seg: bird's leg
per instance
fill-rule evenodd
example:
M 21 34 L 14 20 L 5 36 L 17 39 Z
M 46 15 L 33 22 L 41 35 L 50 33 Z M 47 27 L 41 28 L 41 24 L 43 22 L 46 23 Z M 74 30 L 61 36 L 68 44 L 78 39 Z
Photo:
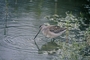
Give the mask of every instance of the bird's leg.
M 44 38 L 46 39 L 45 42 L 48 42 L 48 38 L 46 37 Z
M 51 42 L 54 42 L 55 40 L 55 38 L 53 38 L 52 37 Z

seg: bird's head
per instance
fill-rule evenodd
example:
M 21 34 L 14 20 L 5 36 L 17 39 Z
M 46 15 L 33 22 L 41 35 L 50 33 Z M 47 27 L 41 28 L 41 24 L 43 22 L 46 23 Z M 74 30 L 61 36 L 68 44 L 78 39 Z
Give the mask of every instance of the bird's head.
M 49 23 L 45 23 L 39 26 L 40 29 L 41 27 L 41 29 L 46 27 L 50 25 Z

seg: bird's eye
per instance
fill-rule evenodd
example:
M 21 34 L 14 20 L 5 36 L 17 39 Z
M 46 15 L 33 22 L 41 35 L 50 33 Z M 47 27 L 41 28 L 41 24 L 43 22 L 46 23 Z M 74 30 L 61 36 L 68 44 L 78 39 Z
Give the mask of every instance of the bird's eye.
M 47 26 L 46 24 L 45 26 Z

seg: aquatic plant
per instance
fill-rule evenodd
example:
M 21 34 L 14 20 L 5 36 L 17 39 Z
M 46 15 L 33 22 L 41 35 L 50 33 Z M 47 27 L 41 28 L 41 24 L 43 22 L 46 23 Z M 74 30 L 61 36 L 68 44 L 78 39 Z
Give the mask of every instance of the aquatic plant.
M 66 33 L 59 38 L 62 38 L 57 41 L 58 40 L 54 41 L 59 45 L 59 49 L 57 50 L 55 51 L 57 52 L 53 51 L 58 55 L 52 60 L 83 60 L 85 55 L 86 50 L 88 54 L 89 52 L 88 56 L 90 56 L 90 47 L 89 49 L 90 45 L 90 27 L 86 30 L 85 31 L 80 29 L 79 26 L 80 28 L 80 23 L 84 22 L 82 21 L 83 17 L 77 17 L 75 16 L 71 13 L 66 12 L 66 17 L 60 17 L 60 16 L 56 14 L 51 16 L 47 16 L 46 18 L 50 21 L 50 24 L 54 23 L 54 25 L 57 25 L 62 27 L 66 27 L 67 29 Z M 62 42 L 61 39 L 64 40 L 66 40 Z M 87 48 L 88 45 L 88 51 L 87 51 L 86 47 Z M 88 57 L 87 60 L 89 59 Z
M 5 22 L 4 27 L 4 35 L 7 35 L 7 27 L 8 15 L 8 2 L 9 1 L 5 0 L 5 20 L 4 24 Z

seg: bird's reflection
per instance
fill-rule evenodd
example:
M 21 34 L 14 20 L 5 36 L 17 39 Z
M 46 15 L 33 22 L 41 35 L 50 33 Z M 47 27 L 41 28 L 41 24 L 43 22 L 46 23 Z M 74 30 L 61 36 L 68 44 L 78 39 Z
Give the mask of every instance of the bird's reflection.
M 52 41 L 48 42 L 42 45 L 40 49 L 39 47 L 40 50 L 39 51 L 38 50 L 39 54 L 45 54 L 43 53 L 52 54 L 50 55 L 56 54 L 57 50 L 58 51 L 60 47 L 60 45 L 59 45 L 55 42 Z

